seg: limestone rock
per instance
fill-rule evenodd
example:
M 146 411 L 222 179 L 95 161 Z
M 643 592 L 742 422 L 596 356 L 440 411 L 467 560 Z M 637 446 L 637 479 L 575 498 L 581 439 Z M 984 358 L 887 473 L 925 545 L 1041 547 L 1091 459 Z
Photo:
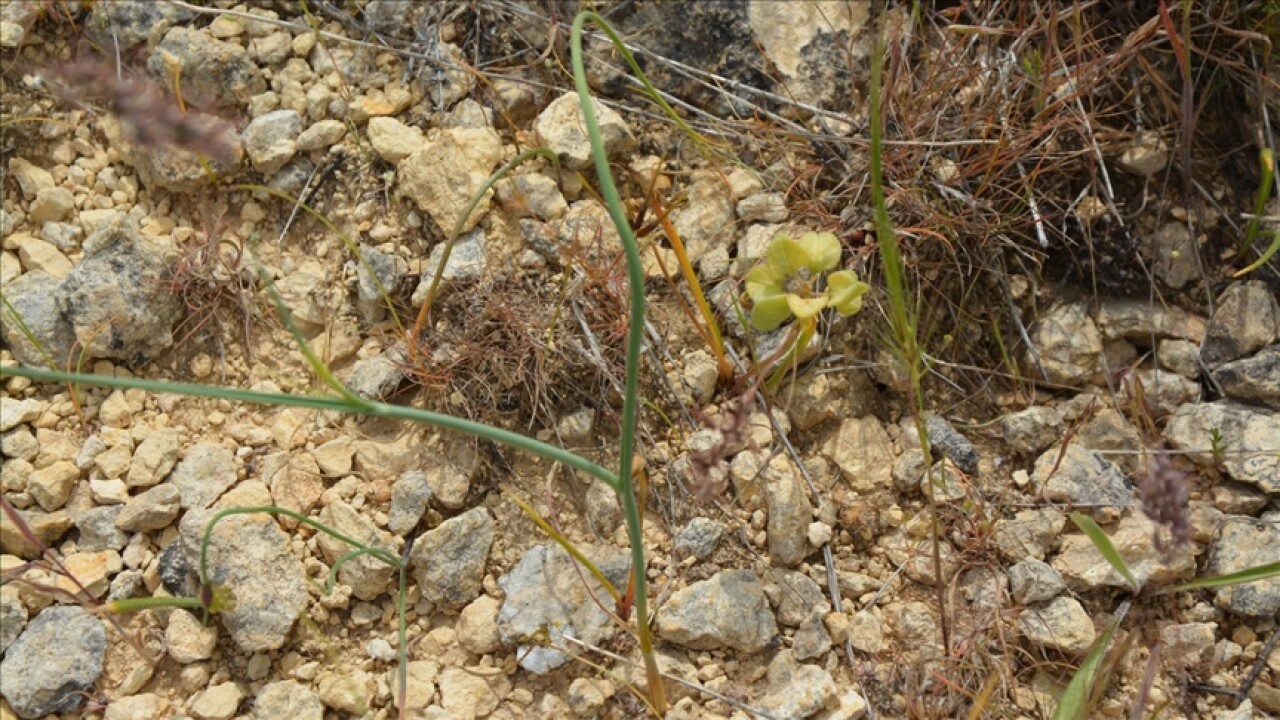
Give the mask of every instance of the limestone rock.
M 550 103 L 534 122 L 534 130 L 543 143 L 556 153 L 562 165 L 569 170 L 585 169 L 592 161 L 592 152 L 578 96 L 575 92 L 568 92 Z M 622 116 L 592 97 L 592 105 L 606 154 L 612 158 L 635 142 Z
M 411 198 L 419 208 L 429 213 L 444 233 L 452 233 L 467 205 L 502 159 L 501 141 L 496 132 L 489 128 L 448 128 L 432 135 L 423 146 L 399 164 L 398 195 Z M 490 191 L 462 225 L 462 232 L 472 229 L 489 207 Z
M 1220 297 L 1214 314 L 1210 321 L 1200 354 L 1201 359 L 1211 370 L 1226 363 L 1246 356 L 1275 341 L 1280 313 L 1275 297 L 1265 283 L 1257 280 L 1232 285 Z
M 1052 310 L 1037 322 L 1031 330 L 1031 340 L 1037 354 L 1027 356 L 1026 363 L 1027 368 L 1037 368 L 1036 359 L 1044 370 L 1049 382 L 1065 385 L 1075 385 L 1087 380 L 1097 369 L 1103 350 L 1102 339 L 1097 326 L 1089 316 L 1085 304 L 1076 303 L 1062 305 Z
M 72 713 L 78 710 L 102 673 L 107 644 L 107 634 L 103 622 L 78 606 L 53 606 L 45 609 L 31 621 L 8 649 L 0 666 L 0 692 L 19 717 L 29 720 L 53 713 Z
M 672 595 L 658 616 L 658 633 L 664 640 L 695 650 L 709 650 L 727 647 L 748 654 L 765 649 L 779 632 L 758 578 L 750 570 L 725 570 L 706 580 L 694 583 Z
M 452 611 L 461 609 L 480 595 L 488 554 L 494 538 L 494 522 L 485 508 L 475 508 L 448 520 L 421 536 L 415 543 L 410 558 L 422 597 L 441 610 Z
M 130 362 L 153 358 L 173 344 L 172 327 L 182 311 L 178 296 L 168 290 L 163 281 L 169 268 L 167 260 L 143 241 L 135 224 L 121 213 L 92 234 L 85 242 L 85 256 L 63 282 L 57 294 L 58 308 L 72 326 L 76 339 L 84 346 L 89 357 L 123 359 Z
M 1071 597 L 1059 596 L 1045 604 L 1026 608 L 1018 619 L 1018 626 L 1022 635 L 1034 643 L 1075 656 L 1080 656 L 1086 653 L 1096 639 L 1097 633 L 1092 621 L 1078 601 Z
M 506 594 L 498 616 L 498 628 L 504 643 L 520 643 L 517 653 L 521 667 L 537 674 L 543 674 L 568 662 L 570 658 L 557 650 L 544 646 L 545 640 L 537 640 L 549 634 L 552 644 L 560 643 L 560 636 L 565 633 L 585 642 L 597 644 L 613 636 L 616 630 L 608 614 L 592 598 L 609 597 L 594 579 L 588 577 L 586 587 L 572 560 L 559 546 L 548 543 L 535 546 L 525 553 L 518 564 L 497 582 Z M 591 557 L 616 587 L 625 587 L 630 569 L 629 556 L 622 552 L 578 546 L 587 556 Z

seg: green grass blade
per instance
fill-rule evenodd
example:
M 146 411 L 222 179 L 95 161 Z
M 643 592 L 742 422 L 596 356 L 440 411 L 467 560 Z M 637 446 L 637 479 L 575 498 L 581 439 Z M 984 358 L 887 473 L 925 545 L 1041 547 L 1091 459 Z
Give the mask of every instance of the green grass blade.
M 1084 533 L 1107 562 L 1129 582 L 1134 592 L 1138 591 L 1141 587 L 1132 574 L 1126 562 L 1112 543 L 1109 537 L 1093 519 L 1079 512 L 1072 512 L 1069 516 L 1073 523 Z
M 1260 151 L 1261 179 L 1253 208 L 1253 215 L 1246 228 L 1245 237 L 1241 249 L 1242 254 L 1248 252 L 1256 238 L 1260 227 L 1260 221 L 1259 217 L 1265 213 L 1267 203 L 1270 199 L 1274 182 L 1274 154 L 1270 148 L 1264 148 Z
M 660 714 L 666 711 L 666 701 L 650 635 L 647 602 L 647 567 L 644 550 L 643 519 L 634 490 L 632 475 L 636 440 L 639 366 L 644 335 L 645 303 L 644 275 L 638 245 L 614 181 L 594 110 L 592 97 L 587 83 L 582 48 L 583 25 L 589 20 L 616 40 L 616 36 L 601 16 L 592 12 L 581 12 L 575 17 L 571 33 L 571 58 L 575 86 L 591 146 L 598 181 L 611 218 L 619 235 L 626 259 L 630 310 L 626 347 L 626 367 L 621 424 L 619 469 L 614 485 L 624 512 L 631 555 L 640 650 L 645 662 L 650 698 Z
M 1126 601 L 1103 633 L 1096 641 L 1088 654 L 1063 692 L 1053 716 L 1053 720 L 1085 720 L 1088 716 L 1088 702 L 1092 692 L 1094 683 L 1108 647 L 1116 629 L 1127 614 L 1130 604 Z
M 1270 245 L 1257 260 L 1233 275 L 1234 278 L 1238 278 L 1255 271 L 1270 261 L 1273 256 L 1280 250 L 1280 230 L 1273 232 L 1273 239 Z
M 1176 592 L 1188 590 L 1223 587 L 1259 581 L 1275 577 L 1280 577 L 1280 561 L 1250 568 L 1237 572 L 1224 575 L 1196 580 L 1169 588 L 1166 592 Z
M 563 449 L 514 432 L 464 419 L 420 409 L 369 401 L 356 405 L 340 397 L 309 395 L 288 395 L 206 385 L 55 371 L 17 366 L 0 367 L 0 378 L 14 376 L 25 377 L 43 382 L 74 383 L 121 389 L 139 389 L 150 392 L 213 398 L 262 405 L 281 406 L 392 418 L 425 424 L 486 439 L 564 464 L 600 480 L 616 490 L 620 485 L 612 472 L 582 457 Z

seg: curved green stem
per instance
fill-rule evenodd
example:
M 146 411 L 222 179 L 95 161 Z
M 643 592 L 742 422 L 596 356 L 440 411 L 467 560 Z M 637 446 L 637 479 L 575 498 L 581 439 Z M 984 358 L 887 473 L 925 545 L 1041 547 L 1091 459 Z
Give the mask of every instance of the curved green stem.
M 597 121 L 586 77 L 582 51 L 582 33 L 584 24 L 589 20 L 606 32 L 620 46 L 620 41 L 602 18 L 594 12 L 582 12 L 575 17 L 571 37 L 571 55 L 575 86 L 591 145 L 594 163 L 601 191 L 622 243 L 627 263 L 630 298 L 630 314 L 626 350 L 626 362 L 617 492 L 623 508 L 631 550 L 632 572 L 635 583 L 635 601 L 640 649 L 645 662 L 650 697 L 660 714 L 665 712 L 666 706 L 661 677 L 654 656 L 647 605 L 647 582 L 642 520 L 632 482 L 637 416 L 638 376 L 644 330 L 645 303 L 644 276 L 638 246 L 614 181 Z
M 222 399 L 255 404 L 281 406 L 400 419 L 463 433 L 509 446 L 568 466 L 600 480 L 617 492 L 619 483 L 613 472 L 566 450 L 517 433 L 452 416 L 419 409 L 372 401 L 360 400 L 357 404 L 340 397 L 308 395 L 293 395 L 224 388 L 215 386 L 65 372 L 18 366 L 0 367 L 0 377 L 18 376 L 46 382 L 89 384 L 104 387 Z

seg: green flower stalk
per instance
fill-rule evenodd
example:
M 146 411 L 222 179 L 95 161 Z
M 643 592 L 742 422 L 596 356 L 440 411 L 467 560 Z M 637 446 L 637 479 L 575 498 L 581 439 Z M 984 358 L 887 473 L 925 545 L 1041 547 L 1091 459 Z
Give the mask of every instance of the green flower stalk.
M 746 292 L 752 301 L 751 324 L 759 331 L 772 331 L 793 316 L 805 323 L 813 320 L 829 306 L 845 317 L 859 312 L 862 306 L 862 297 L 869 288 L 853 271 L 841 270 L 825 275 L 825 285 L 818 289 L 824 274 L 834 269 L 840 261 L 841 248 L 838 239 L 832 233 L 807 233 L 797 238 L 783 236 L 776 239 L 768 246 L 764 263 L 752 269 L 746 276 Z

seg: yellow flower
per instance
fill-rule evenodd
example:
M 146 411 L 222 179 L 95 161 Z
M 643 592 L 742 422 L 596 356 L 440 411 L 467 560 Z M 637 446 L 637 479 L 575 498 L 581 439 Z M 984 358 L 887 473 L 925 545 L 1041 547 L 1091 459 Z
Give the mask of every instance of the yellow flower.
M 815 289 L 822 274 L 835 268 L 840 259 L 840 243 L 832 233 L 807 233 L 797 238 L 782 236 L 772 241 L 767 249 L 764 263 L 752 269 L 746 276 L 746 291 L 752 302 L 751 323 L 757 330 L 766 331 L 775 329 L 793 315 L 802 320 L 809 320 L 829 306 L 847 317 L 861 310 L 862 296 L 869 289 L 852 271 L 842 270 L 831 274 L 826 280 L 825 288 L 820 292 Z

